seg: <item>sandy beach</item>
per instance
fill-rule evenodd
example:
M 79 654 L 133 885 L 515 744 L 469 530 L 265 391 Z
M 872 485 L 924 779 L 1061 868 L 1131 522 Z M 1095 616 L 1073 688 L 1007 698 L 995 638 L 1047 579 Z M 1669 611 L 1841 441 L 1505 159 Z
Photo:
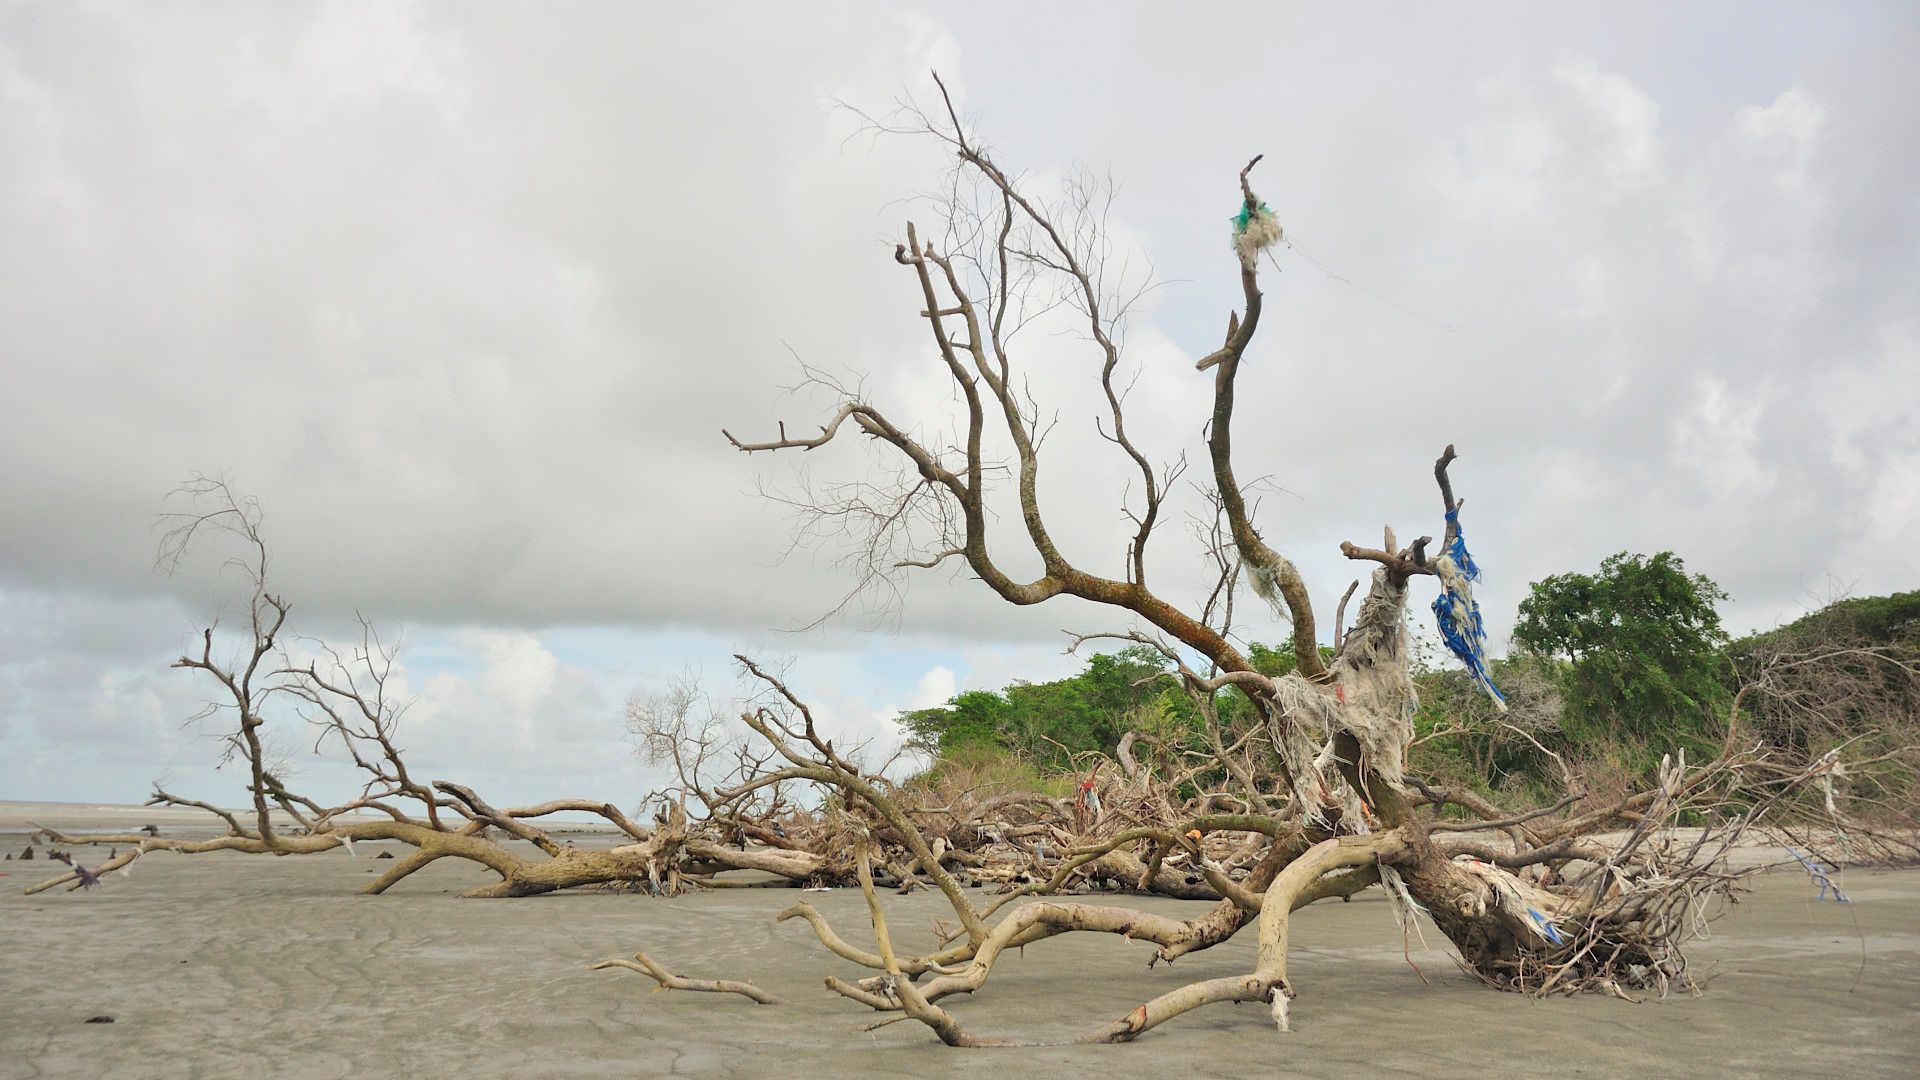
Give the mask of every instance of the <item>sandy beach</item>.
M 617 894 L 576 894 L 514 900 L 458 900 L 483 874 L 470 866 L 438 863 L 382 897 L 356 896 L 382 845 L 360 844 L 357 851 L 296 858 L 154 853 L 92 892 L 20 893 L 59 868 L 43 861 L 0 863 L 0 1077 L 726 1076 L 759 1077 L 1001 1075 L 1134 1077 L 1323 1076 L 1909 1076 L 1920 1063 L 1920 871 L 1850 871 L 1842 877 L 1854 904 L 1818 903 L 1804 873 L 1771 872 L 1692 954 L 1712 982 L 1704 995 L 1636 1005 L 1594 996 L 1537 1002 L 1484 989 L 1454 966 L 1433 930 L 1407 961 L 1387 906 L 1377 895 L 1310 908 L 1296 917 L 1294 1033 L 1275 1033 L 1263 1008 L 1222 1006 L 1184 1017 L 1128 1046 L 953 1051 L 912 1022 L 865 1031 L 873 1016 L 822 989 L 823 975 L 860 973 L 821 950 L 804 924 L 771 921 L 797 895 L 789 890 L 731 890 L 664 900 Z M 978 1033 L 1043 1041 L 1075 1037 L 1183 981 L 1242 972 L 1252 965 L 1252 935 L 1149 971 L 1146 947 L 1083 934 L 1045 943 L 1001 964 L 981 999 L 952 1001 L 956 1015 Z M 151 821 L 172 835 L 207 830 L 204 819 L 165 809 L 0 803 L 0 849 L 19 854 L 31 820 L 62 828 L 134 827 Z M 730 996 L 660 992 L 637 973 L 585 970 L 590 961 L 645 949 L 684 975 L 751 979 L 789 1003 L 765 1008 Z M 928 944 L 941 898 L 922 893 L 892 899 L 894 933 L 909 948 Z M 808 895 L 850 940 L 866 936 L 864 907 L 855 891 Z M 1198 903 L 1120 899 L 1165 912 L 1198 911 Z

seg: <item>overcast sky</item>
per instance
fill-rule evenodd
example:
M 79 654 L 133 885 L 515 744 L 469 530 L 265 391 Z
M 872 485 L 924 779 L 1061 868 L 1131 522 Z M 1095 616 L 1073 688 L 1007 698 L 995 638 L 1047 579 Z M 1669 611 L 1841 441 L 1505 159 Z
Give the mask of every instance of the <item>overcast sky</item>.
M 1191 363 L 1214 348 L 1239 286 L 1227 239 L 1239 165 L 1264 152 L 1256 184 L 1297 243 L 1264 271 L 1268 313 L 1243 373 L 1236 442 L 1242 473 L 1272 475 L 1261 528 L 1298 561 L 1326 611 L 1355 573 L 1337 543 L 1438 531 L 1429 466 L 1450 440 L 1492 630 L 1503 638 L 1528 582 L 1624 551 L 1674 550 L 1733 594 L 1723 614 L 1736 631 L 1772 624 L 1834 593 L 1914 588 L 1909 543 L 1920 505 L 1920 22 L 1911 4 L 1314 5 L 973 4 L 960 5 L 0 4 L 0 798 L 138 801 L 158 775 L 181 792 L 232 801 L 240 786 L 188 719 L 207 687 L 166 665 L 234 596 L 214 550 L 168 577 L 154 573 L 155 516 L 189 473 L 221 473 L 261 501 L 296 633 L 339 637 L 358 610 L 407 640 L 401 676 L 415 703 L 403 735 L 419 772 L 471 781 L 497 803 L 576 795 L 637 801 L 649 779 L 627 755 L 621 703 L 691 671 L 721 697 L 735 692 L 730 652 L 782 657 L 837 731 L 889 743 L 893 710 L 1075 668 L 1060 631 L 1113 628 L 1112 616 L 1067 602 L 1015 610 L 951 573 L 918 578 L 895 614 L 792 635 L 851 586 L 834 543 L 788 552 L 793 519 L 758 488 L 876 476 L 872 451 L 850 440 L 791 461 L 739 455 L 720 437 L 820 419 L 826 399 L 786 393 L 799 359 L 856 378 L 898 419 L 937 431 L 952 409 L 909 276 L 890 255 L 947 162 L 923 141 L 864 137 L 843 103 L 882 113 L 942 72 L 996 157 L 1044 192 L 1077 169 L 1115 180 L 1115 251 L 1163 281 L 1127 326 L 1137 440 L 1156 458 L 1201 457 L 1210 383 Z M 1092 432 L 1091 357 L 1071 334 L 1036 334 L 1022 355 L 1060 424 L 1042 489 L 1070 557 L 1118 575 L 1128 470 Z M 1169 599 L 1191 603 L 1203 579 L 1174 527 L 1150 570 Z M 314 761 L 304 779 L 322 797 L 345 797 L 345 775 Z M 1271 642 L 1286 632 L 1255 611 L 1242 633 Z

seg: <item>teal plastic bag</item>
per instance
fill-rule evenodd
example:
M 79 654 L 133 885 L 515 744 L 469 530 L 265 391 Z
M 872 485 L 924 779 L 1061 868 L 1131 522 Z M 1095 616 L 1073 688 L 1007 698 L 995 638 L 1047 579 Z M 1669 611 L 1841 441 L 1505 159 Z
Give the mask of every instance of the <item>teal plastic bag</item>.
M 1234 236 L 1244 235 L 1251 221 L 1251 209 L 1243 203 L 1242 210 L 1232 219 L 1234 226 Z M 1258 207 L 1260 212 L 1269 215 L 1273 213 L 1269 205 L 1263 202 Z

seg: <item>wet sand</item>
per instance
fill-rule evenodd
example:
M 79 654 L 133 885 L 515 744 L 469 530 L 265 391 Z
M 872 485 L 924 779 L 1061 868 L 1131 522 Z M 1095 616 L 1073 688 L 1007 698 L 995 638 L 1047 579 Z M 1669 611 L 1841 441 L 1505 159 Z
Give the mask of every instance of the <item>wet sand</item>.
M 1215 1006 L 1174 1021 L 1130 1046 L 953 1051 L 911 1021 L 863 1032 L 876 1016 L 824 990 L 821 976 L 863 973 L 823 951 L 803 923 L 775 924 L 770 916 L 799 896 L 792 890 L 728 890 L 667 900 L 589 893 L 487 902 L 455 897 L 486 874 L 447 860 L 378 897 L 355 896 L 383 845 L 356 844 L 357 852 L 292 858 L 154 853 L 91 893 L 19 894 L 61 866 L 0 861 L 0 1062 L 0 1077 L 738 1076 L 767 1077 L 1003 1075 L 1131 1077 L 1324 1076 L 1911 1076 L 1920 1065 L 1920 871 L 1852 871 L 1842 876 L 1855 904 L 1816 903 L 1804 873 L 1773 872 L 1692 952 L 1698 969 L 1714 976 L 1704 996 L 1635 1005 L 1593 996 L 1537 1002 L 1484 989 L 1454 966 L 1433 929 L 1411 954 L 1430 986 L 1407 965 L 1389 910 L 1377 895 L 1312 907 L 1295 918 L 1293 1034 L 1275 1033 L 1263 1005 Z M 1231 943 L 1148 971 L 1149 946 L 1092 935 L 1069 935 L 1003 959 L 979 1000 L 949 999 L 954 1013 L 978 1034 L 1039 1040 L 1074 1038 L 1185 981 L 1244 972 L 1252 965 L 1251 933 Z M 789 1002 L 766 1008 L 732 996 L 663 992 L 632 971 L 585 971 L 587 962 L 644 948 L 683 975 L 751 979 Z M 171 811 L 0 805 L 0 850 L 19 853 L 29 817 L 57 827 L 158 824 L 171 835 L 190 831 Z M 904 948 L 925 947 L 943 902 L 926 892 L 891 899 L 891 926 Z M 807 895 L 848 939 L 866 940 L 865 911 L 856 891 Z M 1183 915 L 1206 905 L 1129 898 L 1120 902 Z

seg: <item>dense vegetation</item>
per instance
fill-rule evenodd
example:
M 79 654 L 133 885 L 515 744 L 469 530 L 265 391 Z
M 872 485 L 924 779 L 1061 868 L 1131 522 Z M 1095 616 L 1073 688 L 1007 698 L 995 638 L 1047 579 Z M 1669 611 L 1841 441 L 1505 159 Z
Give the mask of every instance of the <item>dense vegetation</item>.
M 1622 553 L 1606 559 L 1595 574 L 1566 573 L 1536 582 L 1520 608 L 1509 657 L 1493 661 L 1493 676 L 1509 697 L 1509 712 L 1499 715 L 1458 666 L 1427 662 L 1414 674 L 1421 700 L 1412 759 L 1417 773 L 1484 792 L 1540 793 L 1561 781 L 1556 756 L 1580 773 L 1585 786 L 1599 795 L 1645 779 L 1665 754 L 1680 750 L 1701 761 L 1724 736 L 1727 712 L 1740 686 L 1769 656 L 1821 642 L 1843 641 L 1912 651 L 1920 647 L 1920 591 L 1840 601 L 1782 627 L 1731 641 L 1722 627 L 1717 605 L 1729 597 L 1707 576 L 1688 573 L 1680 557 L 1665 551 L 1649 557 Z M 1183 690 L 1164 657 L 1142 645 L 1092 657 L 1080 674 L 1048 683 L 1017 682 L 998 691 L 965 691 L 943 706 L 910 712 L 899 718 L 914 747 L 927 755 L 935 774 L 961 765 L 1012 782 L 1066 790 L 1061 775 L 1075 768 L 1075 755 L 1110 752 L 1129 730 L 1177 755 L 1204 756 L 1200 703 Z M 1773 707 L 1746 702 L 1759 734 L 1803 750 L 1816 735 Z M 1238 692 L 1227 688 L 1210 701 L 1229 730 L 1252 720 L 1252 707 Z M 1255 642 L 1247 651 L 1262 673 L 1281 676 L 1294 667 L 1292 651 Z M 1917 704 L 1896 680 L 1870 688 L 1881 707 L 1911 716 Z M 1864 731 L 1874 717 L 1838 716 L 1820 730 Z M 1862 679 L 1879 677 L 1863 663 Z

